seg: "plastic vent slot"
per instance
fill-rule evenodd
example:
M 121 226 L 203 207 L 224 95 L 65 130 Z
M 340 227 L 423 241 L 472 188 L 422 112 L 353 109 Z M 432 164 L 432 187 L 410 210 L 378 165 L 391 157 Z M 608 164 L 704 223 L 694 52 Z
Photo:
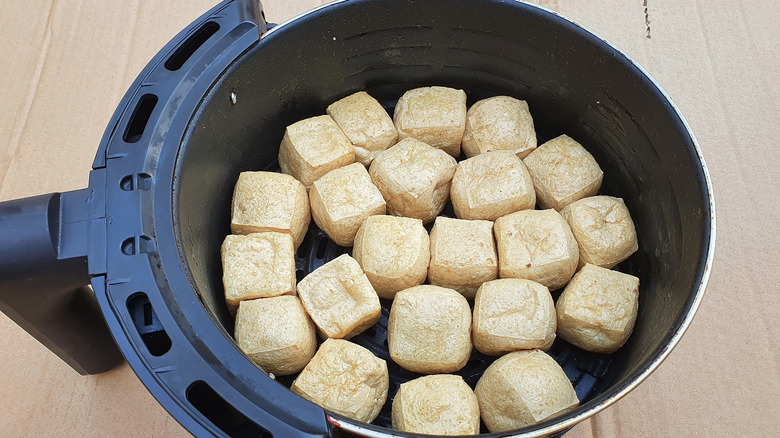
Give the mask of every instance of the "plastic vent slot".
M 220 27 L 218 23 L 211 21 L 204 24 L 197 30 L 180 46 L 176 50 L 168 59 L 164 64 L 165 68 L 170 71 L 175 71 L 181 68 L 192 55 L 212 36 L 218 31 Z
M 144 343 L 152 356 L 162 356 L 170 350 L 172 344 L 170 339 L 158 318 L 146 294 L 142 292 L 137 292 L 129 297 L 127 303 L 128 310 L 135 327 Z
M 139 189 L 142 190 L 147 190 L 151 189 L 151 176 L 146 173 L 139 173 L 137 174 L 127 175 L 120 180 L 120 188 L 124 191 L 131 191 Z
M 123 136 L 123 140 L 128 143 L 134 143 L 139 141 L 142 137 L 147 124 L 158 101 L 158 97 L 153 94 L 145 94 L 138 101 Z
M 236 438 L 273 438 L 272 434 L 249 419 L 225 400 L 206 383 L 202 381 L 195 381 L 188 388 L 186 392 L 186 398 L 194 407 L 218 428 L 228 436 Z
M 151 237 L 144 235 L 131 237 L 124 240 L 121 245 L 120 249 L 123 254 L 130 256 L 145 253 L 153 253 L 156 251 L 154 242 Z

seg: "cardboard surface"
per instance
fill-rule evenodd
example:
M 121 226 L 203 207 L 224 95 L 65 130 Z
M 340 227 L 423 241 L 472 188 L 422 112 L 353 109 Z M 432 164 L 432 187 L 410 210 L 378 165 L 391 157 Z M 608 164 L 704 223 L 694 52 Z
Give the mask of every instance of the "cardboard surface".
M 575 20 L 609 40 L 640 63 L 670 94 L 698 137 L 714 183 L 718 219 L 716 259 L 705 299 L 687 334 L 666 362 L 631 394 L 603 412 L 575 427 L 566 437 L 780 436 L 780 304 L 778 259 L 780 255 L 780 182 L 776 170 L 780 165 L 776 139 L 780 138 L 779 110 L 780 88 L 780 2 L 769 0 L 746 2 L 735 0 L 687 1 L 671 0 L 534 0 Z M 0 200 L 85 187 L 96 149 L 109 118 L 129 85 L 151 57 L 178 31 L 215 4 L 216 0 L 161 2 L 146 0 L 107 1 L 97 0 L 0 0 Z M 155 401 L 126 364 L 99 376 L 81 377 L 6 317 L 0 317 L 0 436 L 55 436 L 78 437 L 129 436 L 188 436 L 187 432 Z M 317 0 L 263 0 L 266 16 L 276 23 L 320 4 Z

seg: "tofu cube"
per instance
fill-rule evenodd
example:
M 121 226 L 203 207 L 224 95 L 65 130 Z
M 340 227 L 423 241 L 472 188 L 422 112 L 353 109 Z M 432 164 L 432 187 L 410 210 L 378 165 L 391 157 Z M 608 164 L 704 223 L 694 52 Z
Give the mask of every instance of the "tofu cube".
M 340 246 L 353 246 L 355 236 L 365 219 L 373 215 L 384 215 L 386 211 L 386 203 L 378 188 L 374 185 L 365 167 L 359 163 L 355 163 L 332 171 L 314 182 L 310 191 L 310 199 L 312 215 L 317 226 L 328 234 L 331 239 Z
M 543 144 L 523 160 L 532 178 L 539 206 L 544 209 L 552 208 L 559 211 L 569 204 L 577 200 L 594 195 L 598 192 L 602 182 L 603 173 L 595 159 L 582 145 L 566 135 L 562 135 Z
M 285 295 L 276 297 L 241 301 L 239 305 L 235 325 L 235 339 L 240 349 L 256 364 L 267 373 L 282 376 L 298 373 L 306 366 L 316 351 L 317 343 L 315 327 L 301 304 L 300 299 L 294 296 Z
M 553 358 L 539 350 L 526 350 L 507 354 L 498 359 L 486 369 L 476 386 L 475 391 L 479 404 L 481 417 L 490 433 L 506 432 L 538 423 L 575 408 L 579 402 L 573 386 L 563 370 Z
M 478 101 L 471 106 L 467 113 L 465 130 L 462 142 L 463 151 L 467 157 L 473 157 L 482 153 L 491 151 L 504 150 L 510 151 L 522 159 L 537 148 L 537 139 L 533 121 L 527 102 L 508 96 L 497 96 Z
M 438 217 L 435 222 L 430 234 L 431 256 L 428 272 L 428 279 L 431 284 L 454 289 L 468 299 L 474 299 L 477 290 L 483 282 L 496 279 L 498 275 L 498 259 L 492 231 L 493 222 L 478 220 L 473 221 L 443 217 Z
M 633 329 L 638 310 L 639 279 L 634 276 L 589 264 L 586 264 L 574 277 L 559 298 L 556 307 L 558 322 L 558 334 L 561 338 L 574 345 L 585 350 L 598 353 L 613 353 L 625 344 Z
M 477 292 L 474 306 L 472 336 L 475 348 L 484 354 L 491 355 L 502 355 L 513 351 L 529 349 L 549 349 L 556 336 L 556 313 L 552 296 L 546 287 L 533 281 L 522 279 L 498 279 L 483 284 Z
M 354 420 L 369 423 L 377 417 L 387 398 L 389 386 L 389 375 L 386 362 L 375 356 L 366 348 L 345 340 L 327 338 L 309 363 L 291 385 L 291 390 L 300 396 L 324 408 Z
M 460 153 L 461 143 L 465 128 L 466 120 L 466 93 L 462 90 L 437 86 L 412 89 L 404 93 L 398 101 L 395 108 L 393 118 L 400 140 L 411 137 L 444 151 L 454 157 L 458 157 Z
M 380 298 L 393 299 L 398 291 L 421 284 L 426 280 L 430 254 L 429 236 L 420 219 L 381 215 L 376 215 L 366 219 L 356 235 L 352 255 L 360 265 Z
M 357 262 L 347 254 L 343 254 L 313 271 L 298 283 L 298 294 L 307 312 L 314 322 L 323 337 L 348 339 L 362 332 L 373 325 L 379 320 L 381 309 L 378 296 Z
M 368 167 L 377 154 L 395 144 L 398 135 L 392 119 L 378 101 L 365 92 L 361 91 L 336 101 L 327 107 L 327 112 L 344 132 L 353 145 L 355 152 L 356 161 Z
M 305 187 L 292 176 L 280 173 L 259 171 L 261 172 L 241 172 L 235 187 L 232 202 L 231 233 L 240 235 L 262 232 L 273 231 L 291 234 L 296 248 L 300 245 L 307 231 L 310 221 L 309 201 Z
M 370 167 L 369 172 L 373 182 L 379 189 L 387 203 L 387 210 L 390 215 L 418 218 L 427 223 L 433 220 L 443 209 L 449 198 L 451 180 L 457 164 L 454 158 L 442 151 L 412 138 L 406 138 L 377 156 Z
M 315 181 L 330 171 L 355 162 L 355 152 L 351 142 L 331 117 L 327 115 L 322 115 L 298 121 L 287 127 L 279 151 L 278 160 L 282 172 L 290 175 L 297 179 L 308 189 Z
M 402 384 L 394 397 L 392 405 L 392 426 L 394 430 L 416 434 L 439 435 L 479 435 L 480 422 L 479 405 L 475 394 L 461 376 L 444 374 L 419 377 Z
M 472 348 L 471 339 L 471 310 L 466 299 L 455 290 L 429 285 L 420 285 L 398 292 L 392 304 L 388 322 L 388 347 L 391 358 L 400 366 L 410 371 L 429 374 L 454 372 L 461 369 L 469 359 Z
M 579 246 L 580 267 L 586 263 L 606 268 L 611 268 L 623 261 L 639 249 L 635 226 L 628 210 L 621 198 L 606 196 L 593 196 L 576 201 L 561 210 L 561 214 L 567 221 Z
M 536 196 L 530 175 L 522 161 L 512 151 L 494 151 L 484 153 L 460 162 L 457 167 L 452 180 L 450 194 L 456 216 L 462 219 L 470 219 L 495 220 L 504 215 L 521 210 L 534 208 L 536 204 Z
M 221 249 L 223 269 L 223 282 L 227 306 L 231 314 L 235 314 L 240 302 L 244 300 L 294 294 L 296 283 L 293 237 L 289 234 L 274 232 L 265 232 L 246 235 L 228 235 L 223 242 Z
M 569 226 L 560 214 L 551 208 L 547 210 L 522 210 L 500 218 L 495 222 L 494 229 L 498 251 L 499 277 L 504 278 L 523 278 L 537 282 L 553 290 L 563 287 L 575 273 L 578 265 L 579 253 L 576 241 Z

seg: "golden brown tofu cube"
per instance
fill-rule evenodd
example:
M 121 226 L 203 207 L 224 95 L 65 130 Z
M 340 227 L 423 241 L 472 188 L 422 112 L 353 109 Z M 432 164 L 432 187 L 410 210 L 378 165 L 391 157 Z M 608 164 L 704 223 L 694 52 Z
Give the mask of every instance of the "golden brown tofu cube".
M 426 279 L 430 254 L 429 236 L 420 219 L 381 215 L 376 215 L 366 219 L 356 235 L 352 256 L 360 265 L 381 298 L 392 299 L 398 291 L 423 283 Z
M 355 235 L 365 219 L 373 215 L 383 215 L 386 211 L 386 203 L 378 188 L 374 185 L 365 167 L 359 163 L 354 163 L 347 166 L 331 171 L 313 183 L 310 193 L 311 210 L 315 223 L 336 243 L 341 246 L 353 246 Z
M 393 400 L 392 407 L 392 426 L 394 430 L 410 433 L 434 435 L 479 435 L 480 420 L 479 407 L 476 395 L 462 377 L 455 375 L 441 374 L 420 377 L 402 384 Z
M 588 264 L 586 264 L 574 277 L 559 298 L 556 306 L 558 321 L 558 335 L 563 339 L 584 350 L 600 353 L 612 353 L 623 346 L 633 330 L 638 310 L 638 297 L 639 279 L 631 275 Z
M 286 295 L 275 297 L 241 301 L 239 305 L 235 325 L 235 339 L 240 349 L 255 363 L 266 372 L 281 376 L 298 373 L 307 365 L 317 349 L 317 339 L 314 325 L 305 311 L 298 297 Z
M 231 233 L 236 234 L 248 234 L 260 232 L 273 231 L 292 234 L 296 248 L 300 245 L 308 228 L 310 220 L 309 202 L 305 187 L 297 180 L 289 175 L 273 172 L 258 171 L 260 172 L 241 172 L 235 186 L 232 203 Z
M 586 263 L 606 268 L 610 268 L 623 261 L 639 249 L 635 226 L 629 212 L 622 199 L 608 196 L 593 196 L 575 202 L 561 210 L 561 215 L 566 219 L 579 246 L 580 267 Z
M 562 287 L 570 280 L 578 265 L 579 254 L 576 241 L 569 226 L 560 214 L 552 209 L 547 210 L 522 210 L 500 218 L 495 222 L 494 229 L 498 251 L 499 277 L 504 278 L 524 278 L 540 283 L 552 290 Z
M 370 166 L 369 172 L 373 182 L 378 188 L 387 202 L 387 210 L 390 215 L 418 218 L 427 223 L 433 220 L 443 209 L 449 198 L 451 180 L 457 164 L 454 158 L 442 151 L 412 138 L 407 138 L 377 156 Z
M 475 393 L 479 402 L 481 417 L 487 428 L 492 433 L 504 432 L 535 424 L 557 415 L 568 411 L 578 406 L 579 402 L 573 386 L 561 367 L 552 357 L 539 350 L 526 350 L 507 354 L 494 362 L 486 369 L 476 386 Z
M 498 258 L 492 233 L 493 223 L 489 221 L 476 220 L 472 221 L 438 216 L 430 233 L 431 253 L 431 258 L 428 271 L 428 279 L 431 284 L 450 288 L 459 292 L 469 299 L 473 299 L 477 290 L 483 282 L 498 278 Z
M 357 262 L 347 254 L 343 254 L 313 271 L 298 283 L 298 293 L 306 310 L 324 337 L 349 339 L 372 326 L 379 320 L 381 309 L 378 296 Z
M 472 157 L 485 152 L 500 150 L 510 151 L 522 159 L 537 148 L 537 139 L 533 121 L 527 102 L 507 96 L 497 96 L 478 101 L 467 111 L 465 130 L 462 142 L 463 149 L 467 157 Z
M 510 213 L 521 210 L 535 208 L 536 196 L 530 175 L 522 161 L 512 151 L 495 151 L 483 153 L 460 162 L 457 167 L 453 177 L 450 192 L 455 214 L 459 219 L 472 219 L 493 220 Z
M 398 135 L 392 119 L 378 101 L 365 92 L 361 91 L 336 101 L 327 107 L 327 114 L 331 116 L 350 140 L 354 147 L 356 161 L 368 167 L 377 154 L 395 144 Z
M 460 154 L 461 142 L 465 128 L 466 120 L 466 93 L 462 90 L 437 86 L 412 89 L 405 92 L 397 102 L 394 113 L 394 122 L 401 140 L 409 137 L 417 139 L 436 148 L 440 149 L 457 158 Z
M 559 211 L 567 205 L 577 200 L 596 194 L 601 186 L 603 173 L 595 159 L 582 145 L 566 135 L 562 135 L 543 144 L 523 160 L 532 178 L 539 206 L 544 209 L 552 208 Z
M 498 279 L 483 284 L 477 292 L 474 306 L 472 336 L 475 348 L 484 354 L 499 355 L 518 350 L 537 349 L 548 350 L 556 337 L 556 313 L 552 296 L 546 287 L 533 281 L 522 279 Z
M 330 171 L 355 162 L 355 152 L 351 142 L 331 117 L 327 115 L 323 115 L 301 120 L 287 127 L 279 151 L 278 160 L 282 172 L 293 176 L 308 188 L 318 179 Z
M 367 349 L 351 342 L 339 339 L 327 339 L 322 345 L 309 363 L 291 385 L 291 390 L 302 397 L 324 408 L 354 420 L 369 423 L 376 418 L 387 398 L 389 385 L 389 376 L 386 362 L 375 356 Z
M 221 250 L 223 269 L 223 282 L 227 306 L 231 313 L 235 313 L 240 301 L 252 299 L 294 294 L 296 282 L 293 239 L 290 234 L 271 232 L 243 235 L 228 235 L 223 242 Z
M 392 304 L 388 322 L 388 347 L 390 355 L 397 364 L 410 371 L 421 373 L 445 373 L 454 372 L 462 368 L 467 362 L 471 352 L 471 310 L 465 298 L 455 290 L 429 285 L 420 285 L 398 292 Z

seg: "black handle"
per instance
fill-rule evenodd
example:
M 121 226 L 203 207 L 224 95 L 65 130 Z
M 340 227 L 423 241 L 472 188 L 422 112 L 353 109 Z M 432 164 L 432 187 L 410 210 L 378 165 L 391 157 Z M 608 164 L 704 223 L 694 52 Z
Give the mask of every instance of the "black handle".
M 91 289 L 85 286 L 89 283 L 87 261 L 89 206 L 91 198 L 89 188 L 78 191 L 44 195 L 0 203 L 0 309 L 15 322 L 81 374 L 96 374 L 112 369 L 123 359 L 108 330 Z

